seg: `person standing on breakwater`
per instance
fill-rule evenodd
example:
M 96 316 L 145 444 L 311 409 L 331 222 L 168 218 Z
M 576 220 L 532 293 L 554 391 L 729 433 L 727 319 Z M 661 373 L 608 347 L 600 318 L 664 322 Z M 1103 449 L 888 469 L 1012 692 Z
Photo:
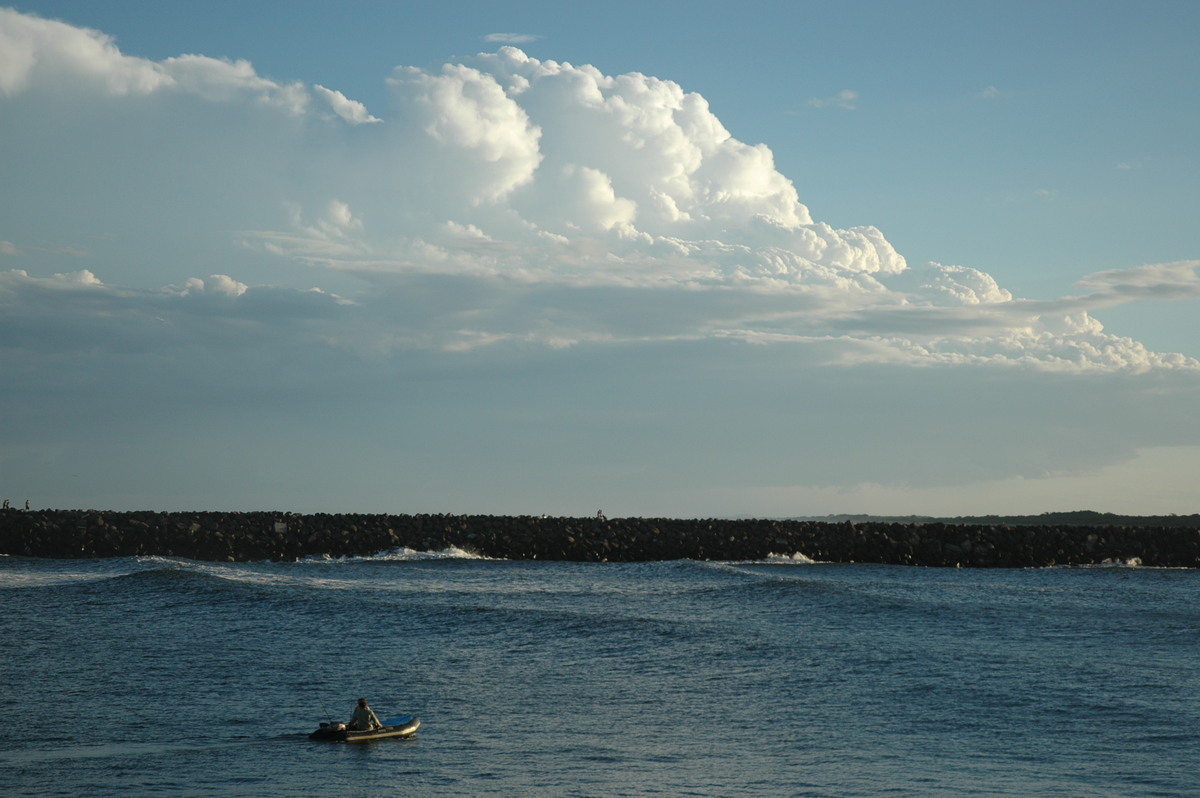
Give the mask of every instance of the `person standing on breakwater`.
M 348 729 L 364 731 L 382 728 L 383 725 L 368 704 L 366 698 L 359 698 L 348 725 Z

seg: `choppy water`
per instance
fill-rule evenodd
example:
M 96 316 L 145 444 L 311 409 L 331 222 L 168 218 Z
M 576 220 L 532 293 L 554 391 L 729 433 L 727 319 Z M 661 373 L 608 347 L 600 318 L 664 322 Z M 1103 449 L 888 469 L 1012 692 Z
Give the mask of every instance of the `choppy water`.
M 1196 796 L 1200 769 L 1200 572 L 1126 567 L 995 571 L 814 564 L 804 562 L 599 564 L 509 562 L 401 553 L 355 560 L 217 565 L 158 558 L 70 561 L 0 558 L 0 705 L 10 730 L 0 738 L 0 786 L 13 795 L 69 795 L 810 796 Z M 425 723 L 416 738 L 357 746 L 310 742 L 305 735 L 327 717 L 345 719 L 360 694 L 383 716 L 413 712 Z

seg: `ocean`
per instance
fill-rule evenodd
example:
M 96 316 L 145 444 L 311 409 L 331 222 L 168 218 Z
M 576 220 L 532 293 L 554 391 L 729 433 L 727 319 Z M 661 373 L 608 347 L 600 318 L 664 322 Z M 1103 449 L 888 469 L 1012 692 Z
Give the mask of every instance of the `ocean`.
M 295 796 L 1200 796 L 1200 571 L 1123 566 L 992 570 L 814 563 L 795 556 L 748 562 L 567 563 L 487 560 L 459 552 L 423 553 L 401 550 L 360 558 L 218 564 L 157 557 L 67 561 L 0 556 L 0 703 L 10 731 L 0 737 L 0 785 L 8 795 Z M 312 742 L 306 736 L 324 720 L 346 720 L 360 695 L 382 716 L 415 713 L 424 724 L 415 738 L 358 745 Z

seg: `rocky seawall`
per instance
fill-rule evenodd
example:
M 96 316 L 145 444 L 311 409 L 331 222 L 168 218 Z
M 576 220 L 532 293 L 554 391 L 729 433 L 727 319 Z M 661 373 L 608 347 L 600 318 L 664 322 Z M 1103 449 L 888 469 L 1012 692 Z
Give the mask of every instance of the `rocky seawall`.
M 209 561 L 292 560 L 309 556 L 369 555 L 401 547 L 422 551 L 442 551 L 452 546 L 484 556 L 517 560 L 616 561 L 760 559 L 770 555 L 801 555 L 817 561 L 898 564 L 949 567 L 1034 567 L 1129 562 L 1162 567 L 1200 567 L 1200 528 L 1121 526 L 1024 526 L 924 523 L 870 523 L 767 520 L 536 517 L 530 516 L 317 514 L 308 515 L 274 512 L 107 512 L 88 510 L 0 510 L 0 554 L 54 558 L 89 558 L 144 555 L 174 556 Z

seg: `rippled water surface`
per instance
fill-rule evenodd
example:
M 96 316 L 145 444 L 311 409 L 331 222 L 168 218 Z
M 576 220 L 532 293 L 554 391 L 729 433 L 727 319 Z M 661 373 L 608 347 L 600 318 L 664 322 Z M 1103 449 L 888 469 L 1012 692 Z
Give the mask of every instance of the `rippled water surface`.
M 14 730 L 0 738 L 0 788 L 25 795 L 406 795 L 677 796 L 1195 796 L 1200 748 L 1200 572 L 1135 568 L 956 570 L 796 562 L 587 564 L 487 561 L 451 554 L 394 553 L 356 560 L 216 565 L 160 558 L 66 561 L 0 558 L 0 705 Z M 414 712 L 424 723 L 417 737 L 358 746 L 310 742 L 306 734 L 327 718 L 345 719 L 361 694 L 384 716 Z

